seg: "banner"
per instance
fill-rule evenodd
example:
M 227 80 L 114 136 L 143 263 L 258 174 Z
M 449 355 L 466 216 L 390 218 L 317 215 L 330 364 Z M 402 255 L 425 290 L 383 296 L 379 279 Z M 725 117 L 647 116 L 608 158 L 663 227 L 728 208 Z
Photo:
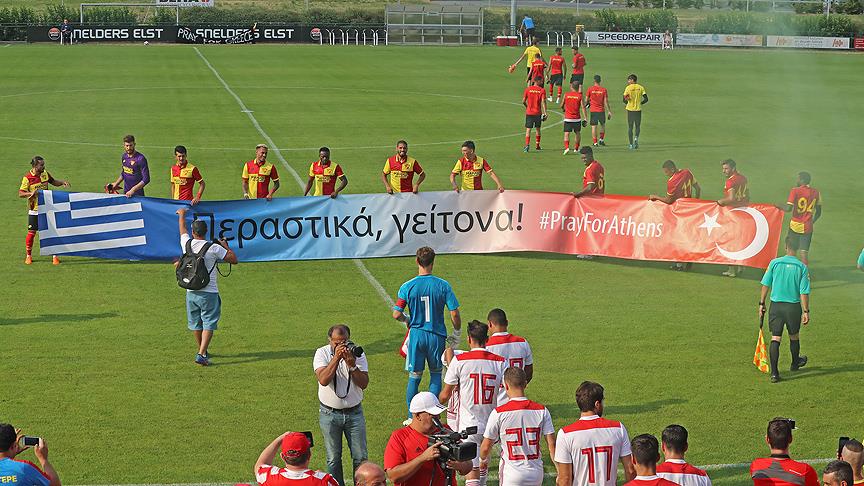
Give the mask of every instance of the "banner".
M 231 201 L 203 201 L 191 208 L 188 217 L 208 222 L 208 239 L 226 238 L 242 261 L 261 261 L 412 256 L 420 246 L 431 246 L 439 253 L 476 253 L 530 251 L 593 255 L 642 260 L 736 264 L 764 268 L 776 256 L 784 213 L 773 206 L 761 204 L 731 209 L 719 207 L 716 202 L 687 199 L 668 205 L 638 197 L 613 195 L 578 199 L 569 194 L 526 191 L 469 191 L 411 194 L 341 195 L 334 200 L 327 197 L 300 197 Z M 39 223 L 41 255 L 61 254 L 135 260 L 171 260 L 181 254 L 176 210 L 188 202 L 144 197 L 127 198 L 121 195 L 43 191 L 39 193 Z
M 157 27 L 127 26 L 113 26 L 109 27 L 91 26 L 81 26 L 75 25 L 72 31 L 72 35 L 75 42 L 176 42 L 177 28 L 173 26 Z M 61 30 L 57 27 L 45 26 L 28 26 L 27 31 L 27 42 L 59 42 Z
M 854 40 L 854 49 L 859 50 L 864 50 L 864 38 L 856 37 Z
M 162 6 L 196 7 L 215 7 L 215 0 L 156 0 L 156 4 Z
M 590 43 L 605 44 L 630 44 L 653 45 L 661 45 L 664 33 L 628 32 L 586 32 L 587 39 Z
M 177 30 L 177 43 L 202 44 L 244 44 L 255 43 L 258 33 L 255 25 L 251 28 L 243 29 L 237 29 L 229 28 L 223 29 L 178 27 Z
M 768 47 L 802 48 L 811 49 L 850 49 L 850 39 L 845 37 L 817 37 L 795 36 L 778 36 L 768 35 L 766 45 Z
M 759 47 L 763 45 L 764 36 L 760 35 L 719 34 L 690 34 L 682 33 L 676 35 L 676 44 L 680 46 L 717 46 L 740 47 Z

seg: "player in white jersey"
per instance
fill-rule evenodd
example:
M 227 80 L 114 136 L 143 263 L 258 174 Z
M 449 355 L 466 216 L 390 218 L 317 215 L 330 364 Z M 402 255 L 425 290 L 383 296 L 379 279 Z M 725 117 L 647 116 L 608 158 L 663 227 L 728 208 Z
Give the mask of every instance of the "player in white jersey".
M 533 357 L 530 346 L 526 340 L 522 337 L 508 333 L 508 323 L 506 315 L 502 309 L 496 308 L 489 312 L 487 319 L 492 334 L 486 344 L 487 350 L 503 357 L 507 360 L 507 367 L 516 367 L 524 369 L 527 376 L 527 382 L 530 382 L 533 376 Z M 498 402 L 499 407 L 509 400 L 502 385 L 499 392 Z
M 446 416 L 448 424 L 452 424 L 453 426 L 458 428 L 460 396 L 459 393 L 459 388 L 455 387 L 447 404 Z M 453 349 L 448 345 L 445 349 L 442 359 L 445 369 L 445 376 L 446 374 L 446 370 L 449 366 L 454 356 L 464 353 L 464 350 Z
M 525 388 L 527 384 L 526 372 L 519 367 L 509 367 L 504 374 L 505 387 L 509 400 L 505 405 L 499 405 L 489 417 L 480 450 L 481 471 L 488 468 L 488 462 L 493 444 L 501 442 L 502 451 L 499 467 L 499 486 L 539 486 L 543 483 L 544 473 L 541 446 L 541 438 L 545 438 L 551 457 L 555 456 L 555 432 L 550 412 L 542 405 L 525 398 Z
M 682 486 L 711 486 L 712 482 L 705 471 L 687 463 L 685 459 L 685 454 L 688 449 L 688 432 L 682 425 L 668 425 L 663 431 L 661 438 L 665 462 L 657 465 L 656 473 L 659 477 L 669 480 Z
M 468 427 L 477 426 L 477 433 L 469 436 L 466 440 L 480 445 L 489 415 L 493 412 L 497 405 L 497 392 L 503 380 L 503 375 L 506 365 L 504 358 L 486 350 L 485 345 L 488 338 L 488 325 L 474 319 L 468 326 L 468 343 L 472 350 L 453 357 L 444 379 L 444 386 L 439 397 L 442 403 L 448 401 L 454 389 L 458 385 L 460 397 L 458 424 L 448 424 L 453 430 L 461 431 Z M 473 460 L 473 471 L 466 476 L 466 486 L 479 486 L 486 479 L 480 477 L 479 456 Z
M 557 486 L 585 486 L 590 485 L 617 486 L 617 463 L 622 462 L 626 482 L 635 478 L 635 469 L 631 459 L 631 448 L 626 428 L 619 422 L 602 418 L 604 405 L 603 387 L 599 383 L 584 381 L 576 391 L 576 400 L 581 412 L 580 420 L 563 428 L 558 432 L 554 459 L 558 466 Z

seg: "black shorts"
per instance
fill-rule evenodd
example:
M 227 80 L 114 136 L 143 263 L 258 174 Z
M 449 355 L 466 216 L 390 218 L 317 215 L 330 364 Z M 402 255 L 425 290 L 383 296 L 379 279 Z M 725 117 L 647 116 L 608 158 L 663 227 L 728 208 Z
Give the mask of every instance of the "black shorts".
M 624 110 L 627 111 L 628 119 L 628 124 L 632 124 L 641 123 L 642 112 L 640 111 L 634 111 Z
M 784 327 L 787 329 L 790 335 L 795 335 L 800 333 L 802 309 L 800 303 L 772 302 L 771 300 L 769 314 L 769 328 L 772 336 L 782 336 Z
M 526 34 L 529 38 L 529 40 L 534 37 L 535 33 L 535 28 L 530 28 L 526 29 Z
M 28 214 L 28 231 L 37 231 L 38 229 L 38 215 L 36 215 Z
M 798 251 L 809 251 L 810 246 L 812 238 L 812 232 L 804 234 L 799 233 L 789 230 L 788 235 L 790 246 L 793 250 Z
M 525 128 L 540 128 L 542 123 L 542 115 L 526 115 L 525 122 Z
M 570 132 L 581 133 L 582 121 L 579 121 L 572 122 L 570 121 L 564 121 L 563 125 L 563 129 L 565 133 Z
M 572 85 L 573 82 L 577 82 L 581 85 L 585 84 L 584 83 L 584 74 L 572 74 L 570 78 L 570 84 Z
M 590 112 L 590 124 L 593 126 L 600 125 L 605 126 L 606 116 L 605 112 Z
M 551 74 L 550 77 L 549 84 L 555 86 L 561 86 L 563 82 L 563 74 Z

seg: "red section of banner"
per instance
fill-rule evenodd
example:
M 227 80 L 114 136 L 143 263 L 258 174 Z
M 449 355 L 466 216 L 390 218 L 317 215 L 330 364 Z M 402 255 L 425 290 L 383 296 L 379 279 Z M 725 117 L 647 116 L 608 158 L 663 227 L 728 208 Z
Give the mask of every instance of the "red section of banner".
M 854 43 L 853 45 L 854 49 L 859 50 L 864 50 L 864 38 L 860 38 L 856 37 L 855 39 L 854 37 Z
M 527 246 L 541 251 L 604 256 L 632 259 L 686 262 L 717 263 L 765 268 L 776 255 L 782 230 L 783 212 L 772 205 L 758 204 L 736 208 L 719 207 L 714 201 L 681 199 L 670 205 L 637 197 L 612 195 L 574 199 L 568 204 L 558 195 L 545 204 L 531 196 L 530 201 L 541 204 L 526 204 L 526 221 L 529 226 L 524 233 L 530 240 Z M 553 195 L 545 193 L 541 198 Z

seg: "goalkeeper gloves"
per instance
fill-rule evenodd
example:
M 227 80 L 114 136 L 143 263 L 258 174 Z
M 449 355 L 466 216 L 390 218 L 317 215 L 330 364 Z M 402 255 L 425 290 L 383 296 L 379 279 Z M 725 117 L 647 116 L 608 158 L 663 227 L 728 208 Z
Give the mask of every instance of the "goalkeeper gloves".
M 454 328 L 450 336 L 446 339 L 447 343 L 451 348 L 455 348 L 459 344 L 461 336 L 461 329 L 456 329 Z

